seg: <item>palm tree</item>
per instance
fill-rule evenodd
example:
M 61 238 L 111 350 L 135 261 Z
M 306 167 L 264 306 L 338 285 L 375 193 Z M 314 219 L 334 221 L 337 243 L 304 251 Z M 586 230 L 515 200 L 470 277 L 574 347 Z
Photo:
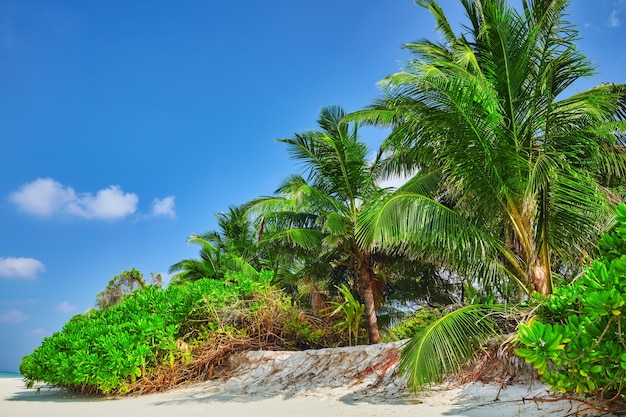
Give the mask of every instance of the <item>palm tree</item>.
M 433 250 L 460 266 L 482 264 L 487 256 L 495 258 L 488 276 L 501 275 L 513 280 L 526 292 L 551 293 L 555 261 L 572 268 L 609 224 L 609 200 L 601 179 L 609 175 L 624 177 L 626 165 L 615 133 L 624 129 L 626 86 L 607 84 L 567 97 L 563 97 L 575 80 L 594 73 L 591 65 L 575 46 L 576 33 L 562 17 L 568 1 L 525 0 L 523 12 L 519 12 L 500 0 L 462 0 L 469 20 L 468 33 L 456 36 L 436 0 L 425 0 L 418 3 L 430 10 L 445 41 L 441 44 L 425 40 L 405 45 L 418 57 L 408 63 L 407 71 L 389 76 L 383 83 L 386 95 L 368 110 L 359 112 L 351 117 L 394 128 L 383 147 L 393 154 L 387 165 L 397 171 L 420 170 L 412 184 L 399 189 L 396 195 L 361 218 L 364 229 L 360 239 L 372 246 L 392 246 L 420 237 L 402 250 Z M 440 189 L 436 199 L 415 191 L 415 184 L 438 177 Z M 400 212 L 401 206 L 407 215 L 394 217 L 391 212 Z
M 209 239 L 213 236 L 206 234 L 203 236 L 192 234 L 187 238 L 188 244 L 200 245 L 200 259 L 184 259 L 172 265 L 169 269 L 168 273 L 173 275 L 171 281 L 172 284 L 195 281 L 206 278 L 213 279 L 218 279 L 223 278 L 221 271 L 222 263 L 221 258 L 222 254 L 221 249 L 213 245 Z
M 310 283 L 314 276 L 336 274 L 352 277 L 352 286 L 364 301 L 369 343 L 378 343 L 380 339 L 376 314 L 376 310 L 381 298 L 382 281 L 376 272 L 377 265 L 373 252 L 360 245 L 356 239 L 356 223 L 365 203 L 382 191 L 375 183 L 376 169 L 368 162 L 366 145 L 358 140 L 358 126 L 341 123 L 346 113 L 339 107 L 328 107 L 321 110 L 318 122 L 320 130 L 297 134 L 292 138 L 278 140 L 288 145 L 292 158 L 303 164 L 306 178 L 296 175 L 290 176 L 276 192 L 280 195 L 258 199 L 251 203 L 251 212 L 258 216 L 260 225 L 261 245 L 278 245 L 291 248 L 302 263 L 300 270 L 303 277 Z
M 385 95 L 369 108 L 353 115 L 349 119 L 393 128 L 382 149 L 389 157 L 386 170 L 398 173 L 419 172 L 409 183 L 359 217 L 359 243 L 367 248 L 398 251 L 407 254 L 428 253 L 465 277 L 468 284 L 513 283 L 528 297 L 534 292 L 551 295 L 557 264 L 561 273 L 578 269 L 600 234 L 609 228 L 611 199 L 606 178 L 622 181 L 626 170 L 622 148 L 623 143 L 626 85 L 602 84 L 590 90 L 574 93 L 573 83 L 594 73 L 593 65 L 576 48 L 577 31 L 564 18 L 568 0 L 524 0 L 521 12 L 501 0 L 461 0 L 468 19 L 464 33 L 457 35 L 436 0 L 422 0 L 417 3 L 431 12 L 443 41 L 422 40 L 405 45 L 416 57 L 408 62 L 404 72 L 391 75 L 381 83 Z M 438 193 L 428 195 L 420 191 L 422 184 L 437 181 Z M 409 366 L 415 365 L 414 350 L 406 350 Z
M 250 276 L 256 276 L 261 265 L 257 255 L 254 230 L 246 215 L 246 207 L 230 207 L 228 213 L 220 213 L 216 214 L 219 230 L 206 233 L 202 235 L 193 234 L 188 237 L 188 243 L 200 246 L 200 259 L 189 259 L 183 260 L 171 266 L 169 270 L 170 274 L 175 273 L 172 279 L 172 283 L 188 282 L 205 278 L 214 279 L 222 279 L 228 271 L 240 271 Z

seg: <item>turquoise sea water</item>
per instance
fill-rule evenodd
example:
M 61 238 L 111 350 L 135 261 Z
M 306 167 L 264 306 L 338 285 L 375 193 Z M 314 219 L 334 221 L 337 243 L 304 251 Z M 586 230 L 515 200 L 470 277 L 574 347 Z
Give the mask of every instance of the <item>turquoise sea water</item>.
M 11 372 L 4 372 L 0 371 L 0 378 L 22 378 L 24 377 L 20 374 Z

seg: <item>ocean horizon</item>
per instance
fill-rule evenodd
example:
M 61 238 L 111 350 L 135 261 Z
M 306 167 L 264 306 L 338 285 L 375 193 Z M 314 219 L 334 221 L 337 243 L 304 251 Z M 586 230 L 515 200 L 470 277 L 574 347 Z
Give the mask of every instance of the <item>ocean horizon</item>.
M 22 378 L 24 377 L 20 374 L 15 372 L 10 372 L 0 371 L 0 378 Z

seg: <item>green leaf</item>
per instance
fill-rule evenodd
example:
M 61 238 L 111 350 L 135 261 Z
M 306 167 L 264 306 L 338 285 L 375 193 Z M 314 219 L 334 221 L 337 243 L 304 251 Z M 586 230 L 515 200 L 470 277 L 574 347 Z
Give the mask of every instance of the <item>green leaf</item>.
M 444 376 L 456 371 L 468 360 L 476 355 L 476 347 L 489 338 L 497 335 L 496 326 L 490 315 L 505 308 L 499 305 L 470 305 L 451 312 L 431 324 L 417 337 L 408 342 L 402 350 L 399 368 L 401 374 L 406 375 L 412 388 L 418 390 L 433 383 L 440 382 Z
M 594 365 L 590 370 L 591 373 L 601 373 L 603 368 L 602 367 L 601 365 Z

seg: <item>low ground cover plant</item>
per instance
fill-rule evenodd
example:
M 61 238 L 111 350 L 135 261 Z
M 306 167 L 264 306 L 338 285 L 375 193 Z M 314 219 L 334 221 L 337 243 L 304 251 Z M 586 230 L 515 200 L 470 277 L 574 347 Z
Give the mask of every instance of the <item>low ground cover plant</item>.
M 300 311 L 285 294 L 271 287 L 271 273 L 262 273 L 254 279 L 240 273 L 231 273 L 223 280 L 206 279 L 163 288 L 151 285 L 127 295 L 121 303 L 108 308 L 77 315 L 67 322 L 62 330 L 43 340 L 42 344 L 21 361 L 20 371 L 30 385 L 37 381 L 88 393 L 117 394 L 158 391 L 188 380 L 211 378 L 221 363 L 231 352 L 253 349 L 291 349 L 332 346 L 340 343 L 340 336 L 324 318 L 318 318 Z

